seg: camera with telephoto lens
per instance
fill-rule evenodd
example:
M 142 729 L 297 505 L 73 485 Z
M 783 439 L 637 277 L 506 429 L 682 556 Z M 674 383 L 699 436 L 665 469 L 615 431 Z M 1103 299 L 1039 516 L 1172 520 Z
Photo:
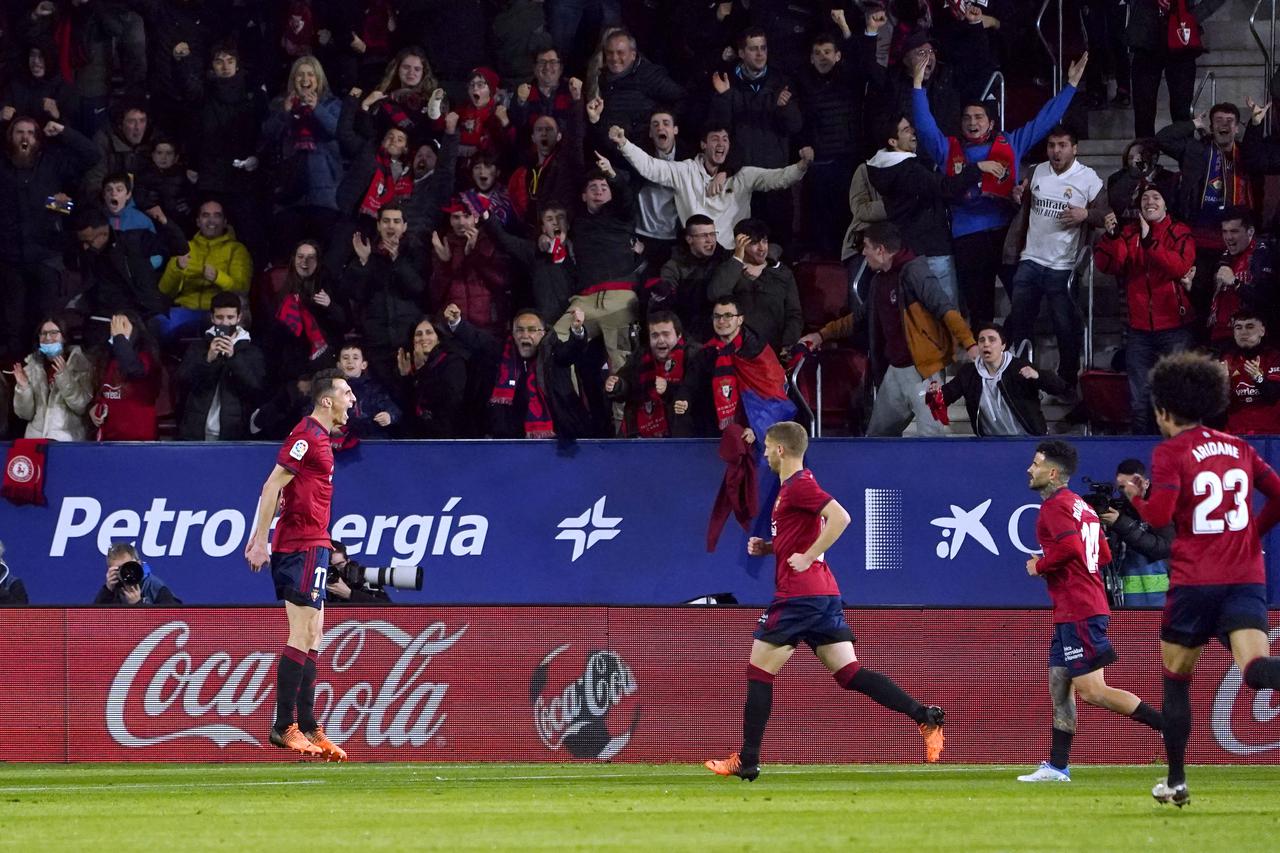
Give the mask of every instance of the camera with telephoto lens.
M 421 591 L 423 581 L 423 568 L 419 566 L 366 567 L 349 557 L 341 567 L 331 567 L 330 572 L 343 580 L 349 587 L 354 588 L 363 586 L 375 589 L 390 587 L 397 589 Z
M 1080 498 L 1099 515 L 1110 509 L 1123 510 L 1127 502 L 1124 496 L 1118 494 L 1112 483 L 1095 481 L 1085 477 L 1084 482 L 1088 485 L 1088 489 Z
M 123 562 L 119 567 L 119 583 L 123 586 L 137 586 L 141 585 L 144 575 L 144 570 L 141 563 L 134 560 Z

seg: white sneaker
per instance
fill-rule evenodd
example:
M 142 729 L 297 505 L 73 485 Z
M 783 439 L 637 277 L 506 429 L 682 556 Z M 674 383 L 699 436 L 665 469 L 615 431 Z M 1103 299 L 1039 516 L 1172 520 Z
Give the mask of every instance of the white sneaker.
M 1060 770 L 1045 760 L 1034 772 L 1016 777 L 1021 782 L 1070 782 L 1069 766 L 1066 770 Z
M 1152 790 L 1152 796 L 1159 802 L 1167 804 L 1171 803 L 1180 808 L 1190 802 L 1189 792 L 1185 783 L 1172 787 L 1167 784 L 1167 780 L 1159 780 Z

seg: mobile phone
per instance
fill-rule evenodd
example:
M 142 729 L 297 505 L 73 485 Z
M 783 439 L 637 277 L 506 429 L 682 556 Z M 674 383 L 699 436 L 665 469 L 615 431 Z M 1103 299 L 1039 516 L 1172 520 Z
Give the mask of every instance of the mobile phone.
M 62 201 L 53 196 L 46 197 L 46 208 L 55 212 L 63 214 L 69 214 L 74 210 L 75 206 L 73 201 L 69 199 Z

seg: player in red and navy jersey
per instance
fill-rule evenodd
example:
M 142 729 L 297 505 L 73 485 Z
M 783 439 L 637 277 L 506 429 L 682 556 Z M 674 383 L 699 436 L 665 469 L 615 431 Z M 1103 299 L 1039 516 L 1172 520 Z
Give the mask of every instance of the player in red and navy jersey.
M 275 466 L 262 488 L 254 531 L 244 551 L 252 571 L 259 572 L 269 561 L 278 599 L 284 600 L 290 635 L 278 663 L 276 718 L 270 734 L 271 744 L 307 755 L 338 761 L 346 761 L 346 753 L 327 738 L 313 716 L 317 653 L 323 634 L 323 607 L 331 540 L 329 529 L 334 461 L 331 433 L 345 424 L 356 399 L 340 369 L 318 371 L 312 379 L 313 412 L 296 426 L 280 448 Z M 278 507 L 280 512 L 270 556 L 267 547 L 268 532 Z
M 863 693 L 881 705 L 911 717 L 918 725 L 925 742 L 927 761 L 938 761 L 943 747 L 943 710 L 936 706 L 923 706 L 883 674 L 862 667 L 854 652 L 854 636 L 845 619 L 840 591 L 825 558 L 825 551 L 837 541 L 851 521 L 847 511 L 819 486 L 802 462 L 809 438 L 801 425 L 790 421 L 775 423 L 765 434 L 764 452 L 771 470 L 779 475 L 782 485 L 772 511 L 772 541 L 751 537 L 747 552 L 753 556 L 776 555 L 776 596 L 757 623 L 747 671 L 748 686 L 741 751 L 725 759 L 705 761 L 705 766 L 719 775 L 734 775 L 752 782 L 759 774 L 759 751 L 771 709 L 773 680 L 801 642 L 808 644 L 841 687 Z
M 1039 492 L 1043 501 L 1037 520 L 1036 533 L 1043 555 L 1026 561 L 1027 573 L 1045 578 L 1053 607 L 1054 634 L 1048 658 L 1050 691 L 1054 709 L 1050 758 L 1035 771 L 1018 777 L 1021 782 L 1070 782 L 1069 757 L 1076 726 L 1076 693 L 1084 702 L 1120 713 L 1160 731 L 1162 724 L 1161 713 L 1132 693 L 1106 685 L 1103 668 L 1117 658 L 1107 635 L 1110 611 L 1099 569 L 1111 561 L 1111 554 L 1096 512 L 1068 487 L 1069 478 L 1076 470 L 1078 459 L 1075 449 L 1064 441 L 1050 440 L 1039 443 L 1028 471 L 1030 488 Z
M 1244 440 L 1202 425 L 1225 410 L 1229 383 L 1221 363 L 1199 354 L 1181 353 L 1161 358 L 1152 372 L 1152 399 L 1157 423 L 1165 439 L 1153 452 L 1150 495 L 1130 494 L 1129 498 L 1144 520 L 1154 527 L 1176 525 L 1170 561 L 1170 585 L 1162 618 L 1161 647 L 1164 670 L 1164 738 L 1169 765 L 1168 776 L 1151 791 L 1158 801 L 1182 806 L 1189 802 L 1184 765 L 1191 724 L 1189 686 L 1193 670 L 1209 639 L 1216 638 L 1230 649 L 1245 684 L 1254 689 L 1280 689 L 1280 657 L 1269 657 L 1268 612 L 1261 538 L 1280 517 L 1280 477 Z M 1260 491 L 1268 500 L 1255 518 L 1251 500 Z

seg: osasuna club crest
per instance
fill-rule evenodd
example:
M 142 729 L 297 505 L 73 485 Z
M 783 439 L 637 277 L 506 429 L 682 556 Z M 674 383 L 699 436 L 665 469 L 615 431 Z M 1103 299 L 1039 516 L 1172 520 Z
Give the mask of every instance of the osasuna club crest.
M 10 479 L 17 483 L 26 483 L 32 480 L 37 472 L 37 466 L 31 458 L 24 455 L 20 455 L 11 460 L 8 465 L 7 474 Z
M 733 388 L 731 383 L 725 383 L 721 385 L 721 392 L 723 397 L 727 399 L 731 397 Z

